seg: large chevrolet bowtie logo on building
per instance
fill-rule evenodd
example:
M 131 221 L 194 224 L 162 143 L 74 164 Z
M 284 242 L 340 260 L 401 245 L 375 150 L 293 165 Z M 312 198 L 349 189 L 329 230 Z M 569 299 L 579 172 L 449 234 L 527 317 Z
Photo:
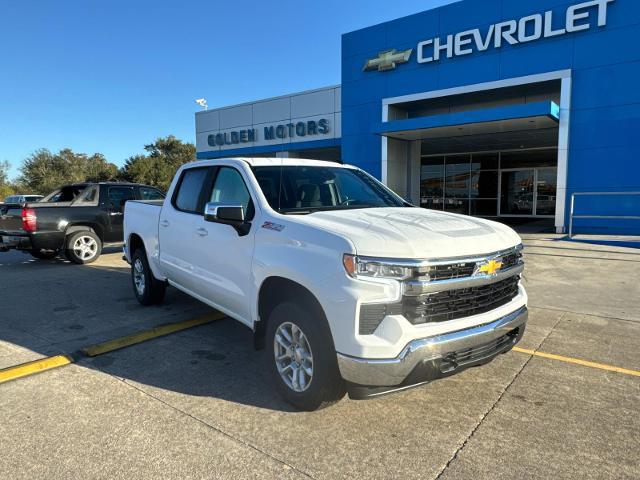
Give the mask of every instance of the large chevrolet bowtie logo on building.
M 491 260 L 487 262 L 477 266 L 475 274 L 477 275 L 479 274 L 494 275 L 501 269 L 503 262 L 499 260 Z
M 380 52 L 377 57 L 369 60 L 365 63 L 363 70 L 366 71 L 370 71 L 377 70 L 381 72 L 395 69 L 398 63 L 399 64 L 408 62 L 411 56 L 413 49 L 409 49 L 404 51 L 399 52 L 394 49 Z

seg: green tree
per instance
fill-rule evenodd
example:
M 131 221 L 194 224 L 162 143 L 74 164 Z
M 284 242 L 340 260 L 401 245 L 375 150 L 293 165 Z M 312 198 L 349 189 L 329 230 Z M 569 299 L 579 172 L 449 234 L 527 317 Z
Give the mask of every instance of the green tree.
M 118 169 L 116 165 L 108 162 L 102 154 L 97 153 L 87 158 L 85 170 L 85 181 L 96 182 L 102 182 L 116 179 L 118 174 Z
M 8 174 L 10 167 L 10 163 L 6 161 L 0 161 L 0 202 L 4 201 L 4 198 L 8 196 L 16 193 L 16 186 L 10 182 Z
M 107 161 L 102 154 L 94 154 L 90 156 L 83 153 L 76 153 L 69 149 L 63 149 L 55 154 L 46 149 L 38 149 L 23 161 L 19 182 L 31 193 L 47 194 L 64 184 L 91 181 L 104 181 L 114 179 L 117 174 L 117 167 Z
M 143 183 L 155 186 L 166 192 L 177 169 L 185 163 L 195 160 L 195 145 L 183 142 L 172 135 L 163 138 L 158 138 L 154 143 L 143 146 L 146 154 L 133 156 L 127 159 L 120 172 L 120 177 L 125 180 L 138 183 Z

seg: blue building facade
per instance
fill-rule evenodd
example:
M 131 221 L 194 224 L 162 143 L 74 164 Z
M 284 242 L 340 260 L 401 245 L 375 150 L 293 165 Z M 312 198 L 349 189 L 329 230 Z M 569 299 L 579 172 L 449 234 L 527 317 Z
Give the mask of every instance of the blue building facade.
M 255 155 L 294 152 L 296 156 L 323 157 L 322 142 L 332 141 L 331 161 L 337 154 L 344 162 L 362 167 L 418 206 L 516 222 L 541 222 L 562 233 L 569 228 L 572 196 L 575 192 L 575 215 L 640 217 L 640 197 L 629 194 L 640 191 L 640 146 L 635 138 L 640 126 L 640 0 L 466 0 L 345 34 L 342 39 L 342 84 L 332 88 L 333 98 L 323 91 L 304 93 L 314 108 L 299 107 L 301 119 L 329 118 L 331 138 L 281 138 L 279 143 L 259 143 L 211 148 L 217 138 L 226 138 L 221 126 L 196 119 L 199 158 L 216 158 L 229 153 Z M 640 234 L 640 221 L 627 219 L 575 218 L 574 227 L 576 232 Z M 295 96 L 261 101 L 265 105 L 278 104 L 287 125 L 297 124 Z M 260 135 L 264 120 L 265 107 L 237 106 L 246 110 L 246 123 Z
M 390 99 L 404 107 L 415 121 L 420 117 L 411 114 L 410 104 L 424 98 L 462 97 L 465 92 L 480 99 L 488 93 L 499 99 L 499 90 L 554 81 L 559 90 L 550 102 L 560 107 L 556 142 L 541 138 L 525 146 L 533 149 L 550 146 L 558 150 L 556 195 L 561 197 L 556 204 L 555 225 L 558 230 L 567 230 L 572 192 L 640 192 L 640 146 L 635 138 L 640 126 L 640 2 L 632 0 L 577 2 L 554 0 L 466 0 L 436 9 L 345 34 L 342 41 L 342 155 L 345 162 L 358 165 L 379 177 L 389 180 L 389 171 L 385 172 L 385 154 L 390 155 L 384 124 L 394 122 L 385 110 Z M 640 215 L 640 202 L 637 196 L 576 196 L 575 214 Z M 639 233 L 639 222 L 605 219 L 580 219 L 575 221 L 576 231 Z M 366 62 L 389 50 L 400 52 L 412 50 L 409 60 L 381 71 L 363 68 Z M 480 121 L 503 120 L 516 103 L 508 93 L 503 101 L 487 107 L 485 119 L 481 115 L 482 103 L 473 113 Z M 431 41 L 423 47 L 423 57 L 434 58 L 434 39 L 440 39 L 439 48 L 452 40 L 454 52 L 442 49 L 439 60 L 418 63 L 420 42 Z M 511 35 L 518 43 L 503 38 L 496 49 L 496 31 L 507 32 L 512 24 L 497 28 L 497 23 L 514 21 L 526 31 Z M 447 110 L 433 108 L 430 123 L 423 123 L 428 129 L 447 124 Z M 499 139 L 492 148 L 521 148 L 505 139 L 503 144 Z M 483 142 L 479 141 L 462 150 L 482 150 Z M 490 47 L 483 51 L 490 30 L 494 32 Z M 420 127 L 420 122 L 407 122 L 407 131 Z M 474 29 L 479 29 L 481 45 L 476 45 Z M 456 36 L 462 44 L 455 56 Z M 537 114 L 522 110 L 522 118 Z M 452 123 L 465 124 L 462 117 Z M 429 96 L 429 92 L 440 92 L 437 97 Z M 524 169 L 528 166 L 524 160 L 520 166 Z

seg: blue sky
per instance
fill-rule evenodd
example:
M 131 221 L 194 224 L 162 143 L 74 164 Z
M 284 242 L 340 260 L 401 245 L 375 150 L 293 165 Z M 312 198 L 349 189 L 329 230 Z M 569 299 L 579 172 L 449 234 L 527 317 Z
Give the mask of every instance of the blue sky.
M 105 154 L 109 161 L 121 165 L 127 157 L 142 152 L 143 146 L 158 137 L 172 134 L 187 141 L 194 142 L 194 98 L 206 97 L 211 108 L 340 83 L 340 34 L 452 2 L 448 0 L 328 0 L 317 2 L 251 0 L 223 2 L 209 0 L 164 2 L 143 0 L 113 1 L 81 0 L 2 2 L 0 9 L 0 159 L 12 163 L 12 176 L 18 175 L 18 166 L 26 156 L 38 148 L 48 148 L 54 151 L 67 147 L 79 152 Z

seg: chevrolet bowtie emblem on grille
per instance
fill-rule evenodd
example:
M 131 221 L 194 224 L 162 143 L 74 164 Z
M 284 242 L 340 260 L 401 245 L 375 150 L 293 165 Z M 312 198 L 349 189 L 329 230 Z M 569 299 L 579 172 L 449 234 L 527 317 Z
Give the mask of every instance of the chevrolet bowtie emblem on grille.
M 399 52 L 392 48 L 391 50 L 383 51 L 378 54 L 378 57 L 368 60 L 365 64 L 363 70 L 368 71 L 377 70 L 381 72 L 395 69 L 398 64 L 405 63 L 409 61 L 413 49 L 408 49 L 408 50 Z
M 491 260 L 477 267 L 476 274 L 481 274 L 483 273 L 489 275 L 494 275 L 501 269 L 502 265 L 502 261 L 495 260 Z

